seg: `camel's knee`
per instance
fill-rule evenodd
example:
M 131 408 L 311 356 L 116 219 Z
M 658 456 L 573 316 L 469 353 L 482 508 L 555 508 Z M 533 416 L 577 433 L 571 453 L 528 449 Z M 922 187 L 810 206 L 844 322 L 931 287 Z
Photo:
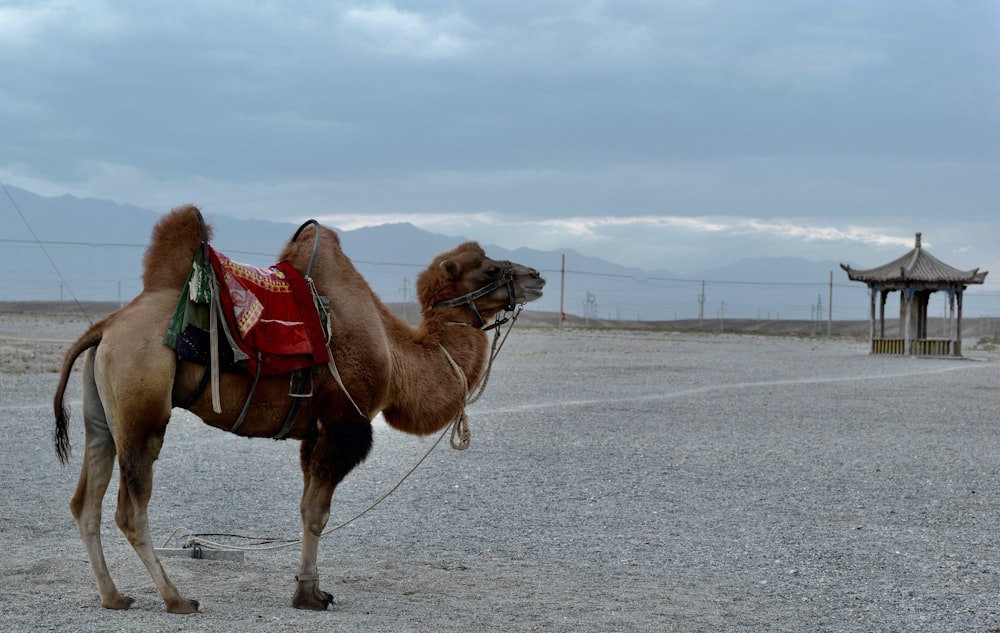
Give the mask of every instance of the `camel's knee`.
M 131 503 L 127 496 L 120 494 L 115 513 L 115 522 L 119 529 L 127 536 L 133 532 L 135 523 Z
M 128 537 L 140 529 L 139 522 L 140 517 L 145 511 L 152 491 L 152 461 L 145 464 L 127 463 L 123 461 L 119 464 L 121 472 L 118 500 L 115 516 L 116 524 Z
M 310 484 L 306 486 L 300 505 L 300 515 L 304 531 L 316 537 L 321 536 L 329 519 L 332 495 L 336 484 L 317 478 L 313 478 Z
M 304 529 L 316 537 L 321 535 L 329 519 L 330 502 L 334 490 L 347 474 L 367 457 L 372 445 L 372 429 L 369 421 L 343 421 L 329 424 L 315 443 L 303 442 L 301 458 L 305 479 L 305 488 L 300 509 Z
M 82 528 L 82 523 L 88 507 L 93 507 L 93 504 L 87 504 L 87 493 L 84 487 L 81 485 L 71 499 L 69 505 L 71 514 L 78 525 Z M 98 504 L 97 509 L 101 508 Z
M 88 488 L 88 476 L 86 462 L 82 468 L 79 480 L 75 492 L 70 501 L 69 505 L 71 513 L 78 524 L 87 504 Z
M 331 504 L 327 503 L 317 507 L 309 507 L 303 506 L 301 509 L 302 527 L 312 535 L 317 537 L 321 536 L 328 522 L 330 515 L 329 509 Z
M 313 536 L 318 538 L 322 537 L 324 531 L 329 517 L 329 513 L 325 513 L 320 520 L 312 521 L 304 521 L 303 524 L 304 528 Z

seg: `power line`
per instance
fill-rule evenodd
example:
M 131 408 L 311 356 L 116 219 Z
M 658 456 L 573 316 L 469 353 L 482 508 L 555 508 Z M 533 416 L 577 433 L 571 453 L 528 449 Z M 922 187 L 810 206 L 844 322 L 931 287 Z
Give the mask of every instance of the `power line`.
M 92 322 L 89 316 L 70 286 L 66 281 L 58 267 L 37 235 L 8 189 L 4 183 L 0 180 L 0 185 L 15 210 L 33 237 L 36 243 L 41 250 L 62 283 L 85 318 Z
M 19 244 L 34 246 L 38 245 L 61 246 L 73 246 L 99 248 L 134 248 L 145 249 L 149 244 L 117 242 L 99 242 L 64 240 L 44 240 L 36 239 L 32 240 L 22 239 L 0 238 L 0 243 Z M 415 268 L 424 268 L 426 264 L 416 264 L 397 262 L 387 262 L 357 259 L 351 258 L 354 263 L 381 266 L 393 266 Z M 227 248 L 226 252 L 231 254 L 270 257 L 276 256 L 274 252 L 264 252 L 233 249 Z
M 33 245 L 68 246 L 78 246 L 104 248 L 111 247 L 143 248 L 147 245 L 142 244 L 103 242 L 42 240 L 37 239 L 33 240 L 16 239 L 0 238 L 0 242 L 4 243 Z

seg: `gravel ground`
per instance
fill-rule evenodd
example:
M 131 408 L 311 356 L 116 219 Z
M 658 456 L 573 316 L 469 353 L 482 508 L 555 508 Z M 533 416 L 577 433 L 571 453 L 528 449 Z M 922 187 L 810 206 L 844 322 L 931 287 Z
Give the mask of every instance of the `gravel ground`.
M 205 612 L 189 616 L 167 615 L 149 577 L 113 523 L 114 482 L 106 500 L 104 540 L 112 573 L 123 591 L 139 600 L 129 612 L 102 610 L 89 564 L 67 508 L 83 453 L 78 383 L 71 385 L 73 462 L 61 468 L 52 449 L 51 399 L 58 355 L 46 346 L 13 338 L 0 318 L 0 355 L 23 354 L 16 363 L 0 363 L 0 475 L 5 487 L 0 512 L 0 631 L 477 631 L 1000 631 L 1000 492 L 996 486 L 1000 455 L 996 424 L 1000 353 L 966 347 L 966 360 L 869 357 L 858 340 L 522 328 L 512 333 L 496 365 L 486 395 L 470 409 L 473 443 L 467 452 L 454 452 L 444 442 L 395 494 L 363 518 L 323 539 L 319 570 L 337 605 L 331 613 L 298 612 L 289 606 L 298 559 L 298 548 L 249 552 L 242 562 L 165 558 L 163 564 L 184 593 L 203 602 Z M 158 464 L 150 512 L 154 538 L 166 543 L 174 530 L 294 540 L 299 534 L 297 443 L 247 440 L 210 429 L 185 412 L 177 410 Z M 396 483 L 435 440 L 403 435 L 378 424 L 372 456 L 337 489 L 331 526 L 347 519 Z M 79 323 L 37 324 L 38 338 L 70 338 L 82 329 Z

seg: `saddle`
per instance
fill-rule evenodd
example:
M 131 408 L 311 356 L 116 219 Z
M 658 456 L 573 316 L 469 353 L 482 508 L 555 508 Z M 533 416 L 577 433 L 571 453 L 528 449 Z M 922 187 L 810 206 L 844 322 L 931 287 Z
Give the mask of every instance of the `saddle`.
M 219 356 L 222 371 L 236 371 L 258 376 L 285 374 L 328 363 L 330 359 L 327 326 L 327 299 L 316 295 L 310 282 L 288 262 L 280 262 L 267 269 L 236 262 L 207 245 L 196 256 L 167 332 L 164 343 L 176 350 L 180 359 L 208 366 L 211 355 L 210 333 L 212 316 L 210 307 L 213 284 L 218 288 L 219 306 L 215 317 L 224 336 L 219 338 Z M 209 257 L 209 265 L 204 260 L 205 251 Z
M 219 280 L 221 304 L 230 329 L 237 330 L 236 344 L 248 355 L 247 370 L 252 374 L 258 373 L 257 363 L 262 364 L 258 371 L 262 375 L 284 374 L 303 368 L 326 364 L 330 359 L 325 328 L 325 305 L 321 317 L 318 297 L 302 274 L 287 262 L 280 262 L 266 270 L 236 262 L 210 248 L 213 269 Z
M 360 418 L 370 421 L 351 396 L 344 384 L 330 350 L 329 298 L 318 295 L 310 277 L 319 247 L 318 223 L 313 219 L 303 223 L 293 237 L 294 242 L 306 226 L 315 225 L 317 230 L 307 271 L 303 274 L 286 261 L 265 269 L 237 263 L 209 246 L 204 218 L 198 214 L 203 236 L 201 247 L 197 250 L 164 339 L 165 344 L 176 350 L 179 359 L 199 363 L 206 368 L 198 387 L 180 406 L 186 408 L 194 404 L 211 383 L 213 411 L 221 413 L 219 371 L 242 371 L 254 377 L 245 402 L 230 431 L 236 433 L 247 416 L 260 376 L 290 374 L 289 395 L 291 403 L 283 426 L 274 437 L 283 440 L 291 430 L 303 399 L 312 396 L 312 375 L 324 363 Z

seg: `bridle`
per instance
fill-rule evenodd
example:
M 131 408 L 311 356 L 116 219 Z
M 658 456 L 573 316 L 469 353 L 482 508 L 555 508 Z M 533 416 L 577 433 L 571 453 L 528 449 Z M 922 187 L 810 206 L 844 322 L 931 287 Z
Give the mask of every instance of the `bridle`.
M 490 376 L 493 364 L 513 326 L 527 301 L 517 302 L 514 282 L 515 276 L 511 261 L 501 260 L 501 275 L 495 280 L 476 290 L 456 298 L 433 304 L 434 309 L 467 305 L 475 318 L 475 326 L 482 331 L 494 330 L 493 341 L 486 366 L 477 386 L 473 389 L 469 384 L 465 373 L 441 342 L 438 345 L 457 376 L 461 379 L 466 398 L 462 409 L 449 425 L 451 430 L 450 442 L 453 449 L 464 450 L 470 445 L 470 434 L 465 406 L 476 402 L 483 394 Z M 487 326 L 474 301 L 504 286 L 508 293 L 507 306 L 497 314 L 493 323 Z M 470 327 L 474 324 L 451 322 L 446 325 Z M 501 336 L 501 326 L 510 322 L 505 333 Z
M 475 318 L 476 326 L 485 330 L 493 329 L 506 322 L 508 319 L 498 320 L 486 328 L 485 322 L 475 304 L 475 300 L 484 296 L 505 285 L 508 292 L 508 305 L 503 312 L 513 312 L 517 306 L 514 282 L 515 277 L 512 264 L 507 259 L 499 262 L 501 266 L 501 274 L 497 279 L 476 290 L 456 298 L 434 304 L 434 308 L 443 308 L 467 305 Z

